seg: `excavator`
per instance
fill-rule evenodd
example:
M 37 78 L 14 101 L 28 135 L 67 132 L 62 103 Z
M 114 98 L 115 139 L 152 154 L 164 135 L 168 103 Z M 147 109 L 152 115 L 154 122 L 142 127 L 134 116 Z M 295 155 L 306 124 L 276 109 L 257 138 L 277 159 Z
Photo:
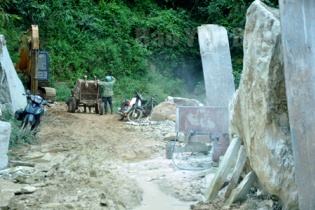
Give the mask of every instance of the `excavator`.
M 31 28 L 26 31 L 20 38 L 19 53 L 20 57 L 19 62 L 14 64 L 16 70 L 21 73 L 25 75 L 28 79 L 28 88 L 32 94 L 36 94 L 41 96 L 46 100 L 52 103 L 56 101 L 56 90 L 53 88 L 45 87 L 49 82 L 50 73 L 49 75 L 50 56 L 48 52 L 39 50 L 39 33 L 37 25 L 31 25 Z

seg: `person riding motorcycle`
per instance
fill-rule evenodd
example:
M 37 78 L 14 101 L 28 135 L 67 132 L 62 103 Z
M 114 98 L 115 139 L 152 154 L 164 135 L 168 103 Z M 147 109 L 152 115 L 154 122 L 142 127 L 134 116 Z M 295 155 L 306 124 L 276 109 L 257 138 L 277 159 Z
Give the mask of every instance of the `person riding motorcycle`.
M 106 76 L 105 79 L 105 81 L 102 81 L 98 80 L 98 81 L 99 86 L 100 84 L 101 90 L 100 94 L 104 103 L 105 114 L 108 114 L 108 110 L 107 103 L 109 104 L 110 108 L 111 114 L 113 114 L 112 97 L 114 95 L 113 88 L 114 83 L 115 85 L 116 79 L 112 76 Z

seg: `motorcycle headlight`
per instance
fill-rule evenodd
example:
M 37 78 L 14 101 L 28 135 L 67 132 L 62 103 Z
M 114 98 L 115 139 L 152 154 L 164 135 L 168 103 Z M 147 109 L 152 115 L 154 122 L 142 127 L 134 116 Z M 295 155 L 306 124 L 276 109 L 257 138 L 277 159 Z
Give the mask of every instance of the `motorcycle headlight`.
M 43 108 L 41 107 L 37 109 L 36 110 L 34 114 L 36 115 L 40 114 L 43 110 Z

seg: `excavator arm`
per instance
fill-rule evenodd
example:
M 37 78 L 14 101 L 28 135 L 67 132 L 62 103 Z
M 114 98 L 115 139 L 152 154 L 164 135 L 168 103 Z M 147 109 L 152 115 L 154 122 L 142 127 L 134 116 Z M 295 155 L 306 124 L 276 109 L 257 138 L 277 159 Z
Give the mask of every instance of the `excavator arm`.
M 45 99 L 49 101 L 55 101 L 56 97 L 56 93 L 55 89 L 41 86 L 49 82 L 49 64 L 50 60 L 48 52 L 42 51 L 39 50 L 39 34 L 37 25 L 32 25 L 30 29 L 25 32 L 21 37 L 19 45 L 20 45 L 19 49 L 19 53 L 20 57 L 19 62 L 15 64 L 15 68 L 22 73 L 27 77 L 28 77 L 29 81 L 28 87 L 32 93 L 40 95 Z

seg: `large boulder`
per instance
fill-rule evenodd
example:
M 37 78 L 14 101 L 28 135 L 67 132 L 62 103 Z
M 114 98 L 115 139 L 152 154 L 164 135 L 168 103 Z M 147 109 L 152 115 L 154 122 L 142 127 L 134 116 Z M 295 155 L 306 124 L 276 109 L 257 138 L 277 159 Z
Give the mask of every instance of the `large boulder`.
M 230 104 L 230 134 L 239 136 L 243 141 L 250 162 L 250 166 L 256 173 L 260 183 L 267 192 L 280 198 L 283 203 L 284 209 L 298 209 L 298 202 L 297 187 L 295 181 L 293 156 L 287 107 L 285 82 L 283 56 L 281 41 L 281 30 L 280 25 L 279 10 L 270 8 L 265 5 L 260 1 L 256 0 L 249 8 L 246 15 L 247 20 L 246 22 L 244 38 L 244 60 L 243 71 L 239 87 L 234 96 Z
M 179 106 L 204 106 L 200 102 L 194 99 L 190 99 L 178 97 L 174 97 L 168 96 L 165 101 L 156 106 L 153 111 L 151 118 L 151 120 L 156 121 L 164 121 L 169 120 L 175 122 L 176 120 L 176 108 Z

